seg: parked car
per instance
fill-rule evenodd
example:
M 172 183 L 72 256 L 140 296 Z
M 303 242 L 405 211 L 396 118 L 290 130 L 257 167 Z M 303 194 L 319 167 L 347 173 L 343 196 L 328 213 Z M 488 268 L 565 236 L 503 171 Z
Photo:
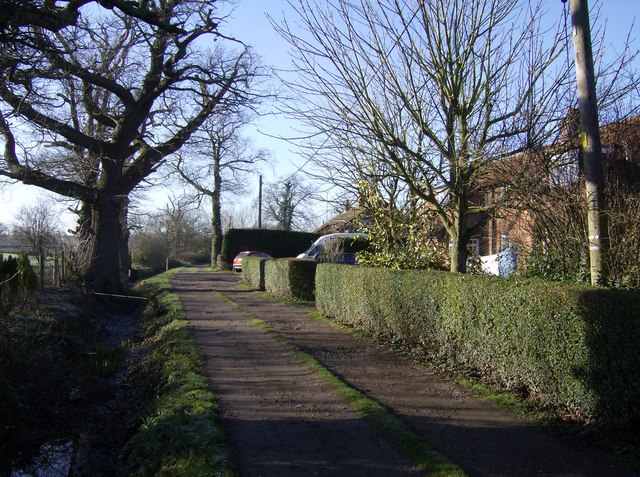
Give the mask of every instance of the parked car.
M 298 255 L 297 258 L 306 258 L 315 260 L 321 262 L 328 262 L 350 264 L 356 264 L 356 253 L 367 248 L 368 242 L 366 233 L 334 233 L 322 236 L 315 241 L 308 250 Z
M 233 270 L 236 272 L 242 272 L 242 264 L 244 257 L 249 256 L 254 256 L 264 258 L 273 258 L 269 254 L 259 251 L 242 251 L 234 258 L 233 263 Z

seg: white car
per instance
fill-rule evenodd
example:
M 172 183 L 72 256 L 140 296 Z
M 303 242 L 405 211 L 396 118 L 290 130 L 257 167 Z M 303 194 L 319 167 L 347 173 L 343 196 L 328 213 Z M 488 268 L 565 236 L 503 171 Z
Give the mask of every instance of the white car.
M 332 240 L 354 238 L 359 237 L 366 238 L 369 236 L 365 233 L 348 233 L 334 233 L 322 236 L 315 241 L 308 250 L 298 255 L 296 258 L 304 258 L 318 260 L 322 258 L 326 253 L 325 249 Z M 340 254 L 341 256 L 337 262 L 342 263 L 355 264 L 355 251 L 345 250 L 345 252 Z

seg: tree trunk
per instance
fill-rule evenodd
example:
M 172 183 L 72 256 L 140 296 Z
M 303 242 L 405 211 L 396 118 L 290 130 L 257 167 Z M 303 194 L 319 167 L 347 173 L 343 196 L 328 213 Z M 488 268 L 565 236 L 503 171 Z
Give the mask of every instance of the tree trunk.
M 452 248 L 450 254 L 450 271 L 453 273 L 466 273 L 467 260 L 468 256 L 467 240 L 461 239 L 458 236 L 456 239 L 452 239 Z
M 126 197 L 122 202 L 120 210 L 120 235 L 119 246 L 120 268 L 122 272 L 128 273 L 131 267 L 131 258 L 128 241 L 129 239 L 130 233 L 128 225 L 128 205 L 129 201 Z
M 220 216 L 219 206 L 217 207 L 218 211 L 216 217 L 216 207 L 214 204 L 212 207 L 212 228 L 211 251 L 211 264 L 212 268 L 217 267 L 217 257 L 221 254 L 223 237 Z
M 450 272 L 455 273 L 466 273 L 467 261 L 469 252 L 468 251 L 468 239 L 463 238 L 459 235 L 455 236 L 450 237 L 451 241 L 450 260 Z
M 211 253 L 211 264 L 212 268 L 217 268 L 217 257 L 221 254 L 223 237 L 221 213 L 221 202 L 220 197 L 221 193 L 222 179 L 219 170 L 219 161 L 215 161 L 217 162 L 214 174 L 214 185 L 213 192 L 211 196 L 212 206 L 212 230 Z
M 108 293 L 121 291 L 122 287 L 120 276 L 120 252 L 121 224 L 120 219 L 121 201 L 114 195 L 102 193 L 92 207 L 92 227 L 93 233 L 89 244 L 90 260 L 86 278 L 90 285 L 94 290 Z
M 458 198 L 455 205 L 457 209 L 454 213 L 453 228 L 450 232 L 451 245 L 450 256 L 450 271 L 453 273 L 466 273 L 467 260 L 468 256 L 468 250 L 467 246 L 469 237 L 468 230 L 468 218 L 465 198 Z

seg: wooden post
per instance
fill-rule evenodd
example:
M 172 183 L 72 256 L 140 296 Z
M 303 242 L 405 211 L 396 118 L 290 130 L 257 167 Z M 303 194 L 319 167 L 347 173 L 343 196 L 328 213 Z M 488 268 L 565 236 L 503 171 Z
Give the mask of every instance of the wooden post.
M 602 155 L 599 128 L 597 102 L 589 17 L 588 0 L 570 0 L 570 7 L 572 20 L 580 122 L 581 138 L 584 161 L 585 180 L 587 207 L 588 235 L 591 281 L 592 285 L 599 285 L 604 283 L 606 276 L 604 263 L 608 246 L 607 220 L 604 211 L 604 177 L 602 165 Z
M 59 267 L 59 256 L 57 251 L 55 252 L 54 253 L 54 263 L 53 270 L 52 283 L 54 287 L 58 287 L 60 285 L 59 274 L 60 276 Z
M 44 254 L 39 255 L 39 262 L 40 274 L 39 272 L 40 277 L 39 284 L 39 288 L 40 292 L 42 292 L 44 288 L 45 268 L 45 258 L 46 258 Z
M 259 184 L 258 205 L 258 229 L 262 228 L 262 192 L 263 184 L 262 175 L 260 175 L 259 178 Z

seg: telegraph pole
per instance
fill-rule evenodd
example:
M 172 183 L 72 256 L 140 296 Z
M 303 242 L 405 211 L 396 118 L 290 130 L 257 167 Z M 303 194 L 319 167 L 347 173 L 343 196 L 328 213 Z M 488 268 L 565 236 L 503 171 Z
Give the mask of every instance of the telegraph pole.
M 573 34 L 580 120 L 581 139 L 584 161 L 587 208 L 588 235 L 591 281 L 592 285 L 602 285 L 605 279 L 604 262 L 608 247 L 608 237 L 606 217 L 604 211 L 604 177 L 602 163 L 602 154 L 599 129 L 597 101 L 588 6 L 588 0 L 570 0 L 570 8 L 573 27 Z
M 262 228 L 262 179 L 262 175 L 259 175 L 259 184 L 258 205 L 258 228 Z

